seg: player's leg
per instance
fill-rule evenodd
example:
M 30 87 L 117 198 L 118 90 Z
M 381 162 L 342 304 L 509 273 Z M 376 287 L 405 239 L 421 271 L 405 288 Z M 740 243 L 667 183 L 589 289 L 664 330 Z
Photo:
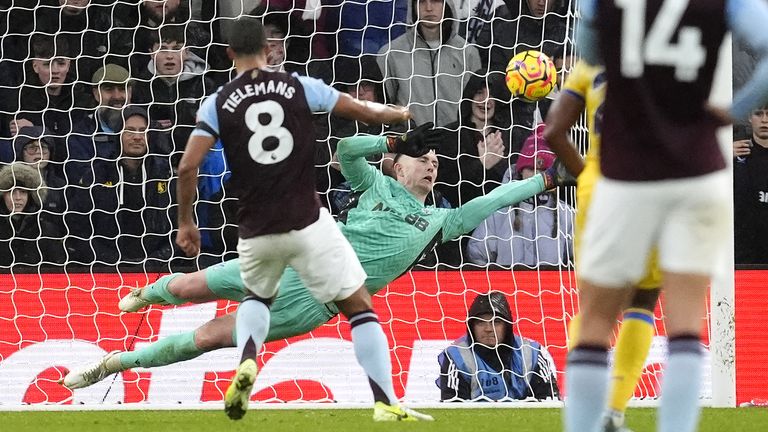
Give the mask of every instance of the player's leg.
M 703 358 L 700 342 L 700 336 L 704 323 L 706 294 L 708 289 L 709 278 L 721 257 L 723 240 L 729 235 L 730 228 L 722 215 L 727 212 L 730 198 L 729 177 L 725 172 L 720 172 L 695 178 L 670 182 L 675 192 L 676 204 L 670 208 L 669 216 L 660 234 L 659 251 L 660 266 L 664 272 L 665 308 L 665 324 L 668 340 L 668 357 L 663 380 L 657 430 L 661 432 L 690 432 L 696 430 L 700 413 L 699 398 L 702 378 Z
M 579 335 L 575 346 L 569 354 L 566 373 L 568 394 L 565 407 L 565 425 L 567 431 L 593 432 L 598 430 L 607 404 L 608 374 L 608 354 L 612 333 L 621 310 L 627 306 L 632 291 L 630 287 L 641 279 L 657 226 L 662 213 L 659 206 L 649 205 L 654 192 L 653 188 L 646 188 L 646 197 L 642 195 L 643 188 L 636 185 L 601 179 L 595 187 L 593 201 L 590 206 L 590 217 L 583 234 L 580 256 L 579 296 L 580 310 Z
M 239 239 L 238 246 L 241 276 L 246 287 L 251 293 L 240 302 L 236 317 L 236 342 L 240 355 L 239 365 L 230 385 L 225 394 L 225 412 L 233 421 L 242 418 L 247 410 L 251 393 L 257 372 L 256 358 L 266 338 L 270 323 L 270 306 L 278 291 L 279 280 L 287 264 L 287 258 L 292 252 L 294 244 L 289 234 L 262 236 L 246 239 Z
M 624 415 L 629 401 L 634 394 L 635 388 L 644 368 L 646 359 L 655 334 L 654 317 L 654 310 L 660 292 L 659 288 L 646 288 L 636 287 L 634 291 L 630 305 L 624 312 L 622 323 L 616 342 L 609 394 L 608 410 L 604 425 L 604 432 L 611 432 L 624 430 Z
M 207 352 L 222 348 L 235 346 L 233 339 L 233 335 L 235 323 L 235 315 L 233 313 L 215 318 L 195 330 L 166 337 L 135 351 L 111 352 L 98 361 L 81 369 L 71 371 L 59 382 L 70 389 L 84 388 L 94 384 L 113 374 L 137 367 L 147 368 L 158 367 L 193 359 Z
M 247 293 L 240 275 L 239 260 L 235 259 L 215 265 L 203 270 L 187 274 L 177 273 L 163 276 L 153 283 L 143 288 L 133 290 L 126 296 L 120 300 L 119 309 L 125 312 L 135 312 L 151 304 L 167 304 L 180 305 L 186 303 L 203 303 L 219 299 L 225 299 L 239 302 Z
M 300 276 L 307 288 L 320 303 L 334 301 L 340 310 L 349 320 L 356 358 L 368 377 L 377 407 L 382 406 L 377 410 L 390 409 L 387 419 L 398 420 L 412 420 L 425 419 L 429 417 L 413 412 L 409 413 L 400 407 L 393 387 L 388 342 L 372 306 L 370 295 L 363 286 L 366 275 L 350 244 L 344 237 L 327 211 L 322 210 L 318 222 L 303 230 L 301 234 L 305 243 L 305 252 L 291 260 L 290 264 Z

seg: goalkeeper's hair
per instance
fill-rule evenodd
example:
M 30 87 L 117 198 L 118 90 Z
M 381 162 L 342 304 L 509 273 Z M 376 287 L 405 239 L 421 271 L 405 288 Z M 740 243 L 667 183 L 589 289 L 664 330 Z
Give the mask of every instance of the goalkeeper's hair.
M 233 21 L 230 27 L 228 38 L 229 46 L 236 55 L 241 56 L 255 55 L 261 52 L 266 46 L 266 39 L 261 20 L 253 17 L 245 16 L 241 16 Z

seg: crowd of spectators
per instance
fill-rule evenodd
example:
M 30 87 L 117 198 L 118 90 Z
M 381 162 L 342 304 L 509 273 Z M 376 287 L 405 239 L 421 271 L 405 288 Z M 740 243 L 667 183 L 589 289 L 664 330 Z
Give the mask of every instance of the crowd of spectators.
M 174 245 L 176 167 L 194 125 L 201 100 L 231 79 L 232 70 L 223 35 L 230 20 L 242 13 L 262 17 L 268 37 L 269 65 L 275 70 L 314 76 L 359 99 L 407 105 L 413 114 L 411 127 L 433 121 L 445 136 L 439 155 L 440 170 L 433 205 L 456 207 L 500 184 L 542 170 L 534 154 L 523 155 L 528 166 L 515 168 L 524 145 L 546 113 L 548 101 L 530 105 L 511 98 L 503 83 L 503 71 L 511 55 L 523 49 L 540 49 L 563 64 L 571 50 L 574 2 L 569 0 L 456 1 L 446 0 L 341 1 L 337 0 L 261 0 L 206 2 L 193 0 L 40 0 L 20 3 L 0 11 L 3 33 L 0 67 L 0 240 L 0 272 L 17 265 L 64 264 L 89 266 L 126 264 L 157 268 L 191 264 Z M 207 157 L 200 171 L 197 212 L 203 238 L 202 267 L 234 255 L 237 241 L 232 210 L 235 197 L 227 193 L 227 160 L 219 145 Z M 339 139 L 356 134 L 399 133 L 410 125 L 381 128 L 321 115 L 316 117 L 318 192 L 335 215 L 355 200 L 333 158 Z M 439 249 L 430 264 L 571 265 L 570 255 L 507 262 L 494 259 L 504 252 L 478 257 L 468 251 L 469 236 Z M 545 194 L 506 215 L 548 212 L 559 222 L 572 209 L 554 194 Z M 570 241 L 569 221 L 531 234 L 557 243 Z M 518 231 L 486 225 L 485 239 L 519 235 Z M 372 161 L 386 170 L 392 160 L 385 155 Z

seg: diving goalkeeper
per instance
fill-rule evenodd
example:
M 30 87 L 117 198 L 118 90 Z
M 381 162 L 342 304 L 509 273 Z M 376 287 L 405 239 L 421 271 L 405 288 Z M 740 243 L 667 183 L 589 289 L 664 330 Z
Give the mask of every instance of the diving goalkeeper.
M 476 198 L 457 209 L 443 209 L 425 205 L 425 200 L 431 193 L 437 176 L 438 160 L 433 151 L 416 158 L 407 156 L 409 140 L 395 137 L 359 136 L 341 140 L 338 146 L 338 156 L 342 171 L 354 190 L 361 193 L 356 206 L 348 211 L 345 220 L 338 222 L 341 230 L 353 247 L 368 276 L 365 285 L 372 295 L 410 269 L 437 244 L 454 239 L 472 230 L 496 210 L 512 205 L 547 190 L 574 181 L 559 163 L 554 164 L 550 169 L 526 180 L 504 184 L 487 195 Z M 135 351 L 111 352 L 94 364 L 66 375 L 61 383 L 74 390 L 91 385 L 114 373 L 137 367 L 152 368 L 192 359 L 215 349 L 235 346 L 235 313 L 215 318 L 193 331 L 168 337 Z M 120 310 L 133 313 L 150 304 L 167 304 L 202 303 L 220 299 L 239 301 L 248 293 L 240 278 L 238 260 L 231 260 L 191 274 L 173 274 L 164 276 L 146 287 L 134 290 L 120 301 Z M 312 297 L 293 269 L 287 268 L 280 281 L 279 294 L 272 305 L 270 328 L 266 341 L 273 341 L 303 334 L 317 328 L 336 316 L 338 311 L 334 303 L 320 304 Z M 396 180 L 383 174 L 367 163 L 366 156 L 396 151 L 394 168 Z

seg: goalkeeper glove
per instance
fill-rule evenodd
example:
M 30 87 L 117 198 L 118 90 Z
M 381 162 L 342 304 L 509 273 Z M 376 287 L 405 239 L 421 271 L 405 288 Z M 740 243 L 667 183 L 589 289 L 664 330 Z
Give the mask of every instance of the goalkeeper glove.
M 419 157 L 431 151 L 439 149 L 441 138 L 441 133 L 433 128 L 434 124 L 432 122 L 428 122 L 400 136 L 394 137 L 388 137 L 387 142 L 388 150 L 395 153 L 402 154 L 412 157 Z

